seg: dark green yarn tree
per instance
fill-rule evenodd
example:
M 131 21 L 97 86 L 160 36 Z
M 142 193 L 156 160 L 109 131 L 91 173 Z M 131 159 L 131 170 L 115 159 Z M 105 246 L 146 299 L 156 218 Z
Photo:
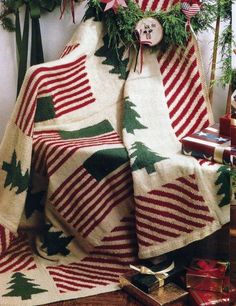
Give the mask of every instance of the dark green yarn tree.
M 125 100 L 124 115 L 123 124 L 123 128 L 126 129 L 127 133 L 129 133 L 134 134 L 134 130 L 137 129 L 147 129 L 147 127 L 143 125 L 139 122 L 137 118 L 141 118 L 141 117 L 133 108 L 137 106 L 129 100 L 129 97 L 126 97 Z
M 68 244 L 70 243 L 73 238 L 73 236 L 69 236 L 67 237 L 63 236 L 62 237 L 63 233 L 62 231 L 56 232 L 58 231 L 50 231 L 51 227 L 52 229 L 52 224 L 47 224 L 44 231 L 42 249 L 46 249 L 47 255 L 51 256 L 53 255 L 60 254 L 65 256 L 69 254 L 70 252 L 67 248 Z
M 124 59 L 122 59 L 125 51 L 125 46 L 120 47 L 116 49 L 109 45 L 109 37 L 107 34 L 103 37 L 103 41 L 104 45 L 95 52 L 95 56 L 102 57 L 106 58 L 103 60 L 102 64 L 112 66 L 114 67 L 108 71 L 113 74 L 118 74 L 120 79 L 126 80 L 125 79 L 127 78 L 128 74 L 127 67 L 129 60 L 128 58 Z
M 24 175 L 22 172 L 21 163 L 21 162 L 16 160 L 18 159 L 17 158 L 16 151 L 14 151 L 12 157 L 10 164 L 4 161 L 2 166 L 2 170 L 7 172 L 7 174 L 4 185 L 5 188 L 9 186 L 10 186 L 10 190 L 11 190 L 16 187 L 16 194 L 18 194 L 26 190 L 27 190 L 29 182 L 29 171 L 27 170 Z
M 217 195 L 221 195 L 223 196 L 219 204 L 220 207 L 222 207 L 229 204 L 230 202 L 231 197 L 230 186 L 230 169 L 229 167 L 225 165 L 226 166 L 222 166 L 218 169 L 217 173 L 219 173 L 219 175 L 215 183 L 219 188 L 217 194 Z
M 148 174 L 150 174 L 156 171 L 154 164 L 163 160 L 167 159 L 166 157 L 162 157 L 160 156 L 156 153 L 152 151 L 146 146 L 141 142 L 135 142 L 130 149 L 135 151 L 129 156 L 132 158 L 136 158 L 132 164 L 131 167 L 133 172 L 140 169 L 145 168 Z
M 21 297 L 22 300 L 27 300 L 32 298 L 30 297 L 34 294 L 38 294 L 44 292 L 48 291 L 47 290 L 39 288 L 36 288 L 40 286 L 37 284 L 32 283 L 33 280 L 25 277 L 26 276 L 22 273 L 18 272 L 12 275 L 12 280 L 8 283 L 12 285 L 6 289 L 13 289 L 8 293 L 2 296 Z

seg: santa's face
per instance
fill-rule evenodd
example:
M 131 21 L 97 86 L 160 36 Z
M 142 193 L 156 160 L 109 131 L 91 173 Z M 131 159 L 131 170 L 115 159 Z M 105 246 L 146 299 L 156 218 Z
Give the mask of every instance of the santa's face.
M 156 19 L 149 17 L 150 18 L 145 18 L 139 21 L 136 26 L 135 29 L 137 31 L 139 38 L 140 43 L 143 44 L 151 46 L 155 46 L 156 45 L 162 40 L 163 36 L 163 29 L 160 23 Z

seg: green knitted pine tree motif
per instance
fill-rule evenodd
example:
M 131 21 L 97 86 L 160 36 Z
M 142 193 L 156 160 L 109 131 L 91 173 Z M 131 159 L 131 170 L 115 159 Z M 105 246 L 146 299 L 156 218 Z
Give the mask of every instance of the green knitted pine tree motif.
M 139 122 L 137 118 L 141 118 L 139 114 L 132 108 L 136 107 L 136 105 L 129 100 L 129 97 L 126 97 L 125 100 L 124 116 L 123 123 L 123 128 L 126 129 L 127 133 L 129 133 L 134 134 L 134 130 L 137 129 L 146 129 L 147 127 L 143 125 Z
M 29 182 L 29 171 L 27 170 L 24 175 L 23 173 L 22 175 L 21 162 L 17 160 L 17 156 L 15 151 L 14 151 L 12 156 L 11 163 L 3 162 L 2 169 L 3 170 L 7 172 L 7 174 L 4 185 L 5 188 L 9 186 L 10 186 L 10 190 L 11 190 L 16 187 L 17 187 L 16 192 L 16 194 L 18 194 L 26 190 L 27 190 Z
M 225 165 L 226 166 L 222 166 L 218 169 L 217 173 L 219 173 L 219 175 L 215 183 L 219 188 L 217 195 L 221 195 L 223 196 L 219 204 L 220 207 L 222 207 L 229 204 L 230 202 L 231 195 L 230 188 L 230 169 L 229 167 Z
M 135 171 L 140 169 L 145 168 L 148 174 L 150 174 L 156 171 L 154 164 L 163 160 L 167 159 L 166 157 L 162 157 L 160 156 L 156 153 L 152 151 L 146 146 L 141 142 L 136 142 L 132 145 L 131 149 L 135 151 L 129 156 L 132 158 L 136 158 L 132 164 L 131 169 L 132 167 L 132 171 Z
M 34 294 L 38 294 L 44 292 L 48 291 L 47 290 L 39 288 L 36 288 L 40 286 L 31 282 L 34 280 L 26 278 L 25 275 L 19 272 L 12 274 L 12 280 L 8 283 L 12 285 L 6 289 L 13 289 L 8 293 L 3 295 L 3 296 L 20 297 L 21 297 L 22 300 L 27 300 L 32 298 L 30 297 Z
M 126 79 L 128 75 L 127 67 L 129 60 L 128 58 L 123 60 L 122 59 L 125 50 L 125 46 L 119 47 L 117 50 L 109 45 L 109 38 L 106 34 L 103 38 L 104 45 L 99 49 L 95 52 L 95 55 L 99 57 L 104 57 L 105 59 L 102 63 L 106 65 L 114 66 L 113 67 L 109 72 L 114 74 L 118 74 L 120 79 L 126 80 Z
M 69 237 L 62 236 L 64 232 L 60 231 L 58 232 L 54 231 L 50 231 L 52 224 L 47 224 L 44 231 L 42 248 L 47 250 L 46 251 L 48 256 L 56 255 L 57 254 L 61 254 L 65 256 L 69 254 L 70 252 L 67 248 L 68 244 L 70 243 L 73 238 L 73 236 L 67 236 Z

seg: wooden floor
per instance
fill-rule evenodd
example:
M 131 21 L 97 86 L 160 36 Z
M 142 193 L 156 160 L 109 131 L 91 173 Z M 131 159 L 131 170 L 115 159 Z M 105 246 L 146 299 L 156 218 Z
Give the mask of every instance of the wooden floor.
M 83 306 L 143 306 L 143 304 L 141 304 L 137 301 L 136 301 L 130 296 L 124 292 L 122 291 L 115 291 L 117 292 L 106 293 L 98 295 L 91 297 L 84 298 L 62 302 L 55 303 L 51 304 L 48 304 L 48 306 L 78 306 L 76 305 Z

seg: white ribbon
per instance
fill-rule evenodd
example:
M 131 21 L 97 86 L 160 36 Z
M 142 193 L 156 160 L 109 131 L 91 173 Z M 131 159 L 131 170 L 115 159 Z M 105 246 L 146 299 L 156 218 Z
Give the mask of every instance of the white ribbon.
M 159 281 L 160 287 L 163 286 L 164 286 L 164 280 L 169 276 L 168 272 L 169 272 L 175 268 L 175 264 L 174 261 L 173 261 L 170 266 L 162 270 L 158 271 L 155 272 L 148 268 L 144 266 L 139 267 L 139 268 L 132 265 L 130 265 L 130 268 L 136 271 L 137 271 L 142 274 L 154 275 L 157 279 Z

